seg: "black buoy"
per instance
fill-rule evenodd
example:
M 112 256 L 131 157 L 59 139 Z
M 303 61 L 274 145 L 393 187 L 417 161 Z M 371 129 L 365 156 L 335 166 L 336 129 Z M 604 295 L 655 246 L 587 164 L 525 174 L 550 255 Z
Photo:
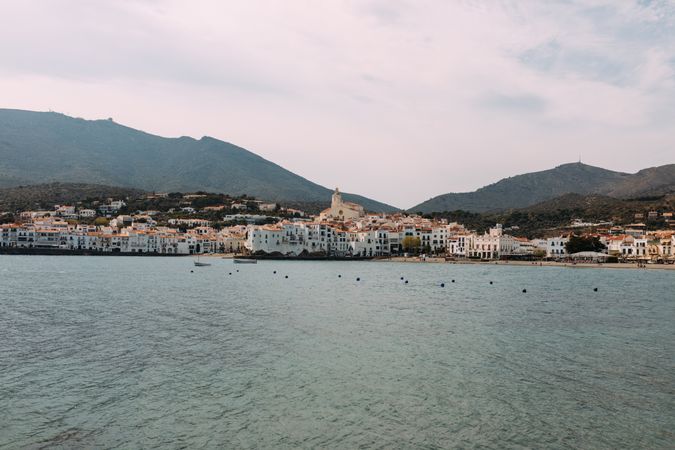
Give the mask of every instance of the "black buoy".
M 193 273 L 195 271 L 191 270 L 190 269 L 190 273 Z
M 400 277 L 400 280 L 404 280 L 404 277 Z
M 455 283 L 455 280 L 453 278 L 452 283 Z
M 273 274 L 276 274 L 277 273 L 276 269 L 274 272 L 273 270 Z
M 232 275 L 232 273 L 230 272 L 227 274 Z
M 596 288 L 593 289 L 596 293 L 598 290 L 597 286 Z
M 408 280 L 405 280 L 405 284 L 408 284 Z
M 237 272 L 239 272 L 238 268 L 236 271 Z
M 289 278 L 287 274 L 285 277 L 286 279 Z
M 356 281 L 360 281 L 360 277 L 358 277 L 357 276 Z
M 340 275 L 339 273 L 338 278 L 341 278 L 341 274 Z
M 522 292 L 525 293 L 528 291 L 525 289 L 523 289 Z
M 490 281 L 489 284 L 492 285 L 493 283 L 493 281 Z
M 441 287 L 445 287 L 445 283 L 441 283 L 440 286 Z

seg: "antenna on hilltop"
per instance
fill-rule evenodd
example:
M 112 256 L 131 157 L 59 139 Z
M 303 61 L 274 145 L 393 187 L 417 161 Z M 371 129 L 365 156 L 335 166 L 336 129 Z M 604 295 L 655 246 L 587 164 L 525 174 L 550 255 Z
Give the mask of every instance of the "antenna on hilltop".
M 580 164 L 582 163 L 581 154 L 580 152 L 579 157 L 578 163 Z

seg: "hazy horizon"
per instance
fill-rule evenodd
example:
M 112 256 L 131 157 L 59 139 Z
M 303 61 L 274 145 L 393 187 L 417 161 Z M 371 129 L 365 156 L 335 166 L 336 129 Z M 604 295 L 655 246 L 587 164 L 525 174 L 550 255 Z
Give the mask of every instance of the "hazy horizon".
M 80 0 L 0 2 L 4 11 L 0 18 L 0 92 L 4 107 L 42 111 L 52 110 L 91 120 L 112 117 L 118 123 L 161 136 L 211 136 L 245 148 L 305 178 L 330 188 L 336 187 L 405 208 L 443 193 L 471 191 L 509 176 L 551 168 L 581 159 L 586 164 L 632 173 L 647 167 L 675 163 L 675 4 L 668 1 L 511 1 L 411 2 L 402 0 L 334 1 L 320 3 L 255 1 L 240 3 L 133 0 L 91 3 Z

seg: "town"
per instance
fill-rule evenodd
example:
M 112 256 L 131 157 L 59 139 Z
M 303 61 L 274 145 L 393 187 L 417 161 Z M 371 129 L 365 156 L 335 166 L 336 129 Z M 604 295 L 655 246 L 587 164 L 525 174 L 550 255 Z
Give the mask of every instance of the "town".
M 314 215 L 260 200 L 224 198 L 229 204 L 212 205 L 205 201 L 207 194 L 187 194 L 180 196 L 178 204 L 194 205 L 169 209 L 170 216 L 153 210 L 137 210 L 131 213 L 125 200 L 113 199 L 87 207 L 56 204 L 52 210 L 22 210 L 14 221 L 0 225 L 0 253 L 27 253 L 153 255 L 236 254 L 262 258 L 384 258 L 402 256 L 429 257 L 433 255 L 450 260 L 565 260 L 661 263 L 675 264 L 675 222 L 670 211 L 662 212 L 653 211 L 635 213 L 635 219 L 652 219 L 659 215 L 669 227 L 650 231 L 642 221 L 618 226 L 610 222 L 588 223 L 578 218 L 569 225 L 569 230 L 586 230 L 582 232 L 571 231 L 557 235 L 529 239 L 518 235 L 517 227 L 508 228 L 498 224 L 481 233 L 469 229 L 457 222 L 405 213 L 369 214 L 360 205 L 344 201 L 338 188 L 334 191 L 330 207 Z M 153 194 L 143 197 L 147 201 L 161 201 L 171 194 Z M 198 209 L 195 204 L 209 205 Z

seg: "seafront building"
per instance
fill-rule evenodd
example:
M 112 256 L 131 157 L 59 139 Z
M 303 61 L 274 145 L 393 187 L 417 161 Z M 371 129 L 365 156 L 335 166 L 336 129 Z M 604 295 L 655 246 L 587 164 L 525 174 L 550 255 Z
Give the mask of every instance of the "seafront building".
M 182 233 L 176 228 L 162 227 L 151 227 L 146 223 L 134 223 L 121 227 L 82 225 L 73 225 L 58 219 L 19 224 L 8 224 L 0 225 L 0 248 L 8 248 L 46 250 L 63 250 L 110 253 L 186 255 L 204 253 L 234 253 L 242 251 L 247 227 L 231 227 L 218 231 L 208 227 L 197 227 Z
M 168 226 L 159 225 L 156 211 L 138 211 L 134 214 L 112 215 L 125 206 L 124 202 L 111 200 L 95 209 L 79 209 L 70 205 L 56 205 L 52 211 L 24 211 L 19 214 L 20 223 L 0 224 L 0 250 L 49 250 L 133 254 L 181 255 L 211 253 L 243 253 L 292 257 L 307 255 L 331 257 L 386 257 L 409 254 L 435 255 L 453 259 L 468 258 L 486 260 L 544 257 L 555 261 L 581 257 L 598 259 L 598 255 L 569 255 L 567 251 L 568 235 L 534 239 L 512 236 L 499 223 L 484 233 L 477 233 L 457 223 L 400 213 L 390 214 L 367 214 L 360 205 L 344 201 L 338 188 L 332 197 L 331 206 L 315 217 L 306 217 L 302 211 L 284 209 L 275 204 L 258 202 L 268 211 L 283 211 L 294 218 L 282 219 L 272 216 L 246 213 L 225 215 L 220 218 L 222 228 L 216 230 L 212 221 L 196 217 L 194 208 L 185 208 L 165 222 Z M 668 230 L 647 232 L 641 222 L 620 227 L 604 222 L 605 231 L 596 235 L 605 247 L 604 255 L 623 261 L 675 261 L 675 232 Z M 203 210 L 212 215 L 224 208 L 209 206 Z M 569 228 L 576 228 L 587 223 L 575 219 Z M 105 217 L 99 226 L 96 217 Z M 262 221 L 274 223 L 256 225 Z

